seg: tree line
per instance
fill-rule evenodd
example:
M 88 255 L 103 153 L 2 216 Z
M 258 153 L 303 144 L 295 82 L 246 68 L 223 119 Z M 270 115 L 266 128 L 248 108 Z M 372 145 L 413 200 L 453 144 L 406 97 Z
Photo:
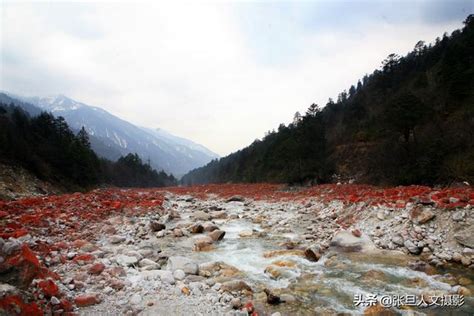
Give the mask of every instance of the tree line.
M 382 66 L 370 75 L 366 75 L 354 85 L 339 94 L 336 101 L 329 99 L 324 109 L 313 103 L 304 114 L 296 113 L 293 122 L 287 125 L 281 124 L 276 131 L 269 131 L 262 140 L 257 140 L 249 146 L 226 157 L 211 162 L 207 165 L 190 172 L 182 178 L 183 184 L 235 182 L 275 182 L 298 183 L 307 182 L 320 183 L 343 179 L 354 179 L 359 182 L 378 184 L 447 184 L 458 181 L 474 183 L 474 15 L 468 15 L 463 28 L 442 36 L 429 44 L 419 41 L 411 52 L 402 57 L 392 53 L 382 62 Z
M 49 113 L 43 112 L 36 116 L 31 117 L 19 107 L 12 104 L 0 103 L 0 162 L 18 165 L 28 170 L 41 179 L 58 185 L 68 190 L 81 190 L 104 184 L 122 187 L 158 187 L 176 184 L 176 179 L 170 174 L 152 169 L 149 163 L 144 163 L 137 154 L 129 154 L 113 162 L 105 159 L 99 158 L 91 148 L 88 134 L 84 128 L 75 134 L 70 128 L 63 117 L 55 117 Z

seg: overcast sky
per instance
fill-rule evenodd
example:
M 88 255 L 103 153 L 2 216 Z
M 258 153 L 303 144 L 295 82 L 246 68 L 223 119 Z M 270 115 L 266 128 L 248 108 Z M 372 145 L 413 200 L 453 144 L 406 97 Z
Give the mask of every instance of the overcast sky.
M 62 94 L 91 105 L 99 106 L 120 117 L 142 126 L 159 127 L 202 144 L 221 155 L 226 155 L 247 145 L 281 123 L 289 123 L 296 111 L 303 112 L 313 102 L 323 105 L 367 73 L 371 73 L 389 53 L 405 54 L 412 49 L 418 40 L 433 41 L 436 37 L 461 27 L 466 16 L 474 11 L 474 0 L 430 1 L 327 1 L 306 2 L 179 2 L 174 1 L 155 3 L 143 2 L 139 4 L 98 2 L 76 3 L 61 2 L 33 3 L 1 1 L 0 48 L 0 89 L 28 96 L 42 96 Z

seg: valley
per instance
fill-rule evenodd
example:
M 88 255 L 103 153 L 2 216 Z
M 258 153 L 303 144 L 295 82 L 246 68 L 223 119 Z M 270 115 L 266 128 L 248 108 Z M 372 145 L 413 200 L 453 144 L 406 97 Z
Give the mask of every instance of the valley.
M 384 188 L 361 185 L 337 184 L 308 187 L 291 187 L 269 184 L 235 185 L 228 184 L 156 189 L 100 189 L 85 193 L 28 198 L 9 202 L 1 202 L 2 272 L 2 290 L 8 298 L 0 308 L 53 313 L 72 311 L 83 315 L 100 313 L 158 315 L 175 314 L 248 315 L 331 315 L 335 313 L 379 314 L 395 315 L 409 311 L 423 314 L 442 315 L 450 311 L 467 315 L 473 312 L 474 254 L 472 240 L 474 193 L 471 187 L 464 187 L 438 190 L 420 186 Z M 430 307 L 406 306 L 387 308 L 378 303 L 373 305 L 355 304 L 356 295 L 409 295 L 426 300 Z M 461 297 L 465 300 L 462 306 L 434 306 L 433 300 L 438 297 Z

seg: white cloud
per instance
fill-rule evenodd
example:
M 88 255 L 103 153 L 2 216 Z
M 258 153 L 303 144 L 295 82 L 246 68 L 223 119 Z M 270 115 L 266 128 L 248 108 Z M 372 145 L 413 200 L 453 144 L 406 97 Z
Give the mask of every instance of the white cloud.
M 11 92 L 29 95 L 64 94 L 89 104 L 100 106 L 123 118 L 147 127 L 159 127 L 201 143 L 221 154 L 227 154 L 245 146 L 282 122 L 289 122 L 296 111 L 302 111 L 313 102 L 322 104 L 380 65 L 380 61 L 391 52 L 406 53 L 420 39 L 430 41 L 444 32 L 460 27 L 461 23 L 446 22 L 438 25 L 418 23 L 400 25 L 379 23 L 359 29 L 349 27 L 330 32 L 326 29 L 301 32 L 299 27 L 285 31 L 285 40 L 263 51 L 269 54 L 288 45 L 297 45 L 295 55 L 287 55 L 284 63 L 262 63 L 259 48 L 248 39 L 253 35 L 242 28 L 242 12 L 236 13 L 235 6 L 215 3 L 166 3 L 116 4 L 99 3 L 77 4 L 2 4 L 2 56 L 0 74 L 0 88 Z M 267 32 L 256 23 L 254 32 L 261 37 Z M 292 34 L 299 38 L 291 42 Z

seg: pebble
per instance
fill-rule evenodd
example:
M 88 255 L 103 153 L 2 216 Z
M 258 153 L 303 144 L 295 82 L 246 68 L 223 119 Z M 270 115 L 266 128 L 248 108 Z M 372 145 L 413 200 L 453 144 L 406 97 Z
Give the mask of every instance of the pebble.
M 465 216 L 465 212 L 461 210 L 457 211 L 455 211 L 452 215 L 452 220 L 457 221 L 461 221 L 463 220 Z
M 136 305 L 141 303 L 142 299 L 141 295 L 138 294 L 134 294 L 130 299 L 130 303 Z
M 239 309 L 242 305 L 240 298 L 234 298 L 232 299 L 230 304 L 233 309 Z
M 404 241 L 402 236 L 398 235 L 394 235 L 391 240 L 392 240 L 393 243 L 399 246 L 404 246 Z
M 416 255 L 421 253 L 421 249 L 410 240 L 406 240 L 404 243 L 404 245 L 408 250 L 411 253 Z
M 66 256 L 67 258 L 67 259 L 71 260 L 78 254 L 75 252 L 68 252 Z
M 114 235 L 112 236 L 111 236 L 109 240 L 111 244 L 118 244 L 123 242 L 127 239 L 124 236 Z

